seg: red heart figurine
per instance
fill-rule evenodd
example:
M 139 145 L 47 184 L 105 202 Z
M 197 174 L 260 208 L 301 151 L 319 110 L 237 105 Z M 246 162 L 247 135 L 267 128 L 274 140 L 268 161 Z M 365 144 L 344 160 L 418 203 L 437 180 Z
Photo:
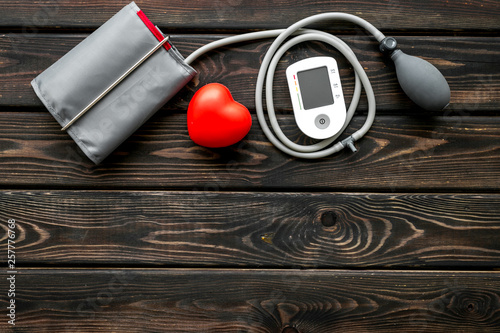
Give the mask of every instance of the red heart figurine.
M 234 100 L 228 88 L 221 84 L 215 83 L 211 83 L 204 86 L 197 91 L 190 102 L 187 113 L 188 130 L 190 137 L 196 144 L 211 148 L 225 147 L 233 144 L 243 139 L 250 130 L 252 122 L 251 116 L 247 108 Z

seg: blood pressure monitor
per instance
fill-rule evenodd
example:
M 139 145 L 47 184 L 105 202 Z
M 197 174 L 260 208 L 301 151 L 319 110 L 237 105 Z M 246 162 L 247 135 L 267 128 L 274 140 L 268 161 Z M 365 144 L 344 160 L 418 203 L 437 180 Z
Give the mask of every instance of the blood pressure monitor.
M 346 120 L 346 109 L 337 63 L 335 59 L 330 57 L 313 57 L 302 60 L 291 65 L 286 69 L 286 74 L 296 122 L 300 130 L 306 135 L 315 139 L 325 139 L 333 136 L 341 130 Z
M 368 76 L 352 51 L 342 40 L 328 33 L 312 29 L 302 29 L 307 26 L 328 20 L 346 21 L 366 29 L 379 43 L 380 51 L 389 56 L 394 63 L 399 83 L 407 95 L 418 105 L 427 110 L 440 111 L 450 103 L 450 88 L 444 76 L 431 64 L 421 58 L 411 56 L 398 49 L 396 40 L 392 37 L 387 37 L 370 23 L 355 15 L 335 12 L 312 15 L 293 24 L 286 29 L 252 32 L 241 35 L 237 35 L 214 41 L 196 50 L 185 60 L 186 64 L 190 64 L 201 55 L 215 48 L 256 39 L 275 37 L 262 60 L 255 87 L 255 112 L 260 125 L 265 135 L 279 150 L 294 157 L 310 159 L 322 158 L 338 152 L 346 148 L 356 151 L 355 142 L 363 137 L 369 130 L 374 122 L 376 111 L 375 96 Z M 275 71 L 281 57 L 294 46 L 307 41 L 322 42 L 340 51 L 352 67 L 356 77 L 349 115 L 347 114 L 336 61 L 329 57 L 316 57 L 305 59 L 291 65 L 286 72 L 295 118 L 299 128 L 308 136 L 318 139 L 328 139 L 308 145 L 303 145 L 289 139 L 283 132 L 277 120 L 273 100 L 273 83 Z M 363 125 L 340 141 L 334 141 L 353 115 L 360 98 L 361 88 L 365 90 L 367 102 L 367 113 Z M 267 107 L 268 119 L 265 114 L 264 101 Z

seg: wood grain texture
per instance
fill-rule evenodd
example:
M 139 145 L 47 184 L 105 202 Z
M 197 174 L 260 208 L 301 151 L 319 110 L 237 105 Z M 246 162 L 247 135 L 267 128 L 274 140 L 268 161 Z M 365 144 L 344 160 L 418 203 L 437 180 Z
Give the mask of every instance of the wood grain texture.
M 399 46 L 409 54 L 420 56 L 428 60 L 440 69 L 448 80 L 452 91 L 451 108 L 465 112 L 478 114 L 482 111 L 497 111 L 497 102 L 500 97 L 500 64 L 497 60 L 500 56 L 500 38 L 492 37 L 398 37 Z M 36 96 L 30 84 L 31 80 L 79 43 L 86 35 L 65 35 L 43 34 L 33 35 L 11 34 L 0 37 L 0 106 L 24 106 L 45 109 Z M 255 84 L 261 59 L 270 45 L 270 41 L 259 41 L 213 51 L 192 64 L 200 73 L 200 86 L 212 82 L 219 82 L 230 88 L 235 99 L 252 110 L 255 108 Z M 358 35 L 341 36 L 353 49 L 365 69 L 374 89 L 378 113 L 400 114 L 401 109 L 418 114 L 422 112 L 403 93 L 397 82 L 393 63 L 382 56 L 378 50 L 377 43 L 363 32 L 358 32 Z M 288 88 L 284 74 L 286 67 L 292 63 L 306 57 L 321 55 L 332 55 L 338 60 L 345 94 L 348 102 L 353 91 L 354 79 L 350 64 L 337 52 L 319 43 L 307 43 L 294 48 L 282 60 L 276 71 L 274 91 L 276 110 L 291 110 Z M 186 57 L 199 47 L 227 35 L 210 36 L 192 35 L 173 35 L 172 41 Z M 166 109 L 173 112 L 182 112 L 187 109 L 188 103 L 198 87 L 191 83 L 166 105 Z M 361 99 L 360 110 L 366 109 L 366 99 Z
M 189 139 L 185 115 L 159 113 L 146 124 L 103 163 L 97 166 L 87 159 L 67 134 L 63 132 L 48 113 L 17 113 L 0 113 L 0 184 L 3 188 L 28 187 L 67 187 L 167 189 L 201 189 L 210 188 L 214 190 L 257 189 L 350 191 L 481 191 L 497 191 L 499 187 L 500 157 L 500 118 L 463 116 L 451 113 L 446 117 L 400 117 L 378 116 L 368 134 L 357 143 L 359 150 L 355 154 L 345 150 L 333 156 L 313 161 L 292 158 L 278 151 L 264 136 L 255 117 L 253 128 L 243 141 L 229 148 L 211 149 L 198 146 Z M 294 119 L 288 115 L 278 115 L 284 132 L 300 142 L 308 142 L 298 131 Z M 347 133 L 361 127 L 365 117 L 355 117 Z
M 500 228 L 500 195 L 470 194 L 343 194 L 230 193 L 208 191 L 188 192 L 51 191 L 1 191 L 0 196 L 0 220 L 16 218 L 17 224 L 17 260 L 25 265 L 117 265 L 126 266 L 160 265 L 172 267 L 342 267 L 346 268 L 377 267 L 405 268 L 412 267 L 469 269 L 500 268 L 500 244 L 497 239 Z M 0 241 L 6 242 L 6 235 Z
M 498 17 L 500 10 L 499 1 L 485 0 L 478 2 L 469 2 L 438 0 L 406 1 L 393 0 L 374 1 L 349 1 L 343 0 L 334 2 L 277 0 L 273 1 L 260 0 L 256 1 L 230 0 L 194 0 L 190 1 L 160 0 L 149 1 L 137 0 L 137 4 L 155 24 L 173 29 L 232 29 L 283 28 L 307 16 L 325 12 L 345 12 L 360 15 L 380 28 L 388 30 L 421 30 L 460 31 L 468 30 L 485 31 L 498 30 Z M 37 31 L 47 27 L 68 28 L 97 28 L 130 1 L 129 0 L 113 1 L 90 1 L 48 0 L 43 2 L 33 1 L 2 1 L 3 14 L 0 20 L 0 26 L 9 27 L 21 27 L 28 32 Z
M 419 0 L 344 1 L 136 0 L 140 7 L 172 40 L 184 56 L 211 41 L 242 32 L 285 27 L 306 16 L 328 11 L 349 12 L 363 17 L 389 35 L 395 35 L 404 52 L 426 58 L 443 72 L 452 89 L 452 103 L 446 112 L 423 112 L 406 98 L 397 84 L 393 64 L 378 53 L 376 43 L 362 30 L 346 23 L 322 23 L 315 26 L 340 35 L 353 49 L 372 81 L 379 109 L 374 126 L 358 144 L 358 153 L 344 152 L 316 161 L 294 159 L 279 152 L 264 136 L 254 116 L 254 128 L 242 142 L 222 150 L 197 147 L 188 137 L 185 112 L 189 101 L 199 86 L 216 81 L 229 87 L 235 98 L 254 112 L 254 87 L 259 64 L 271 41 L 247 43 L 211 52 L 192 64 L 200 71 L 198 87 L 192 81 L 99 167 L 91 163 L 43 107 L 30 86 L 30 81 L 131 1 L 2 1 L 0 21 L 0 247 L 5 250 L 7 220 L 16 219 L 16 326 L 7 325 L 8 284 L 4 251 L 0 279 L 0 332 L 208 332 L 212 333 L 439 332 L 500 332 L 500 119 L 499 115 L 500 75 L 499 1 Z M 296 47 L 280 61 L 274 89 L 279 121 L 286 135 L 299 143 L 311 142 L 295 127 L 283 72 L 287 65 L 305 57 L 328 54 L 338 59 L 348 101 L 353 89 L 352 69 L 337 53 L 318 43 L 307 43 Z M 367 109 L 364 99 L 347 135 L 361 126 Z
M 16 296 L 17 316 L 15 329 L 7 328 L 5 320 L 0 323 L 6 332 L 157 332 L 251 332 L 268 333 L 369 332 L 500 332 L 500 282 L 498 273 L 476 272 L 369 271 L 246 270 L 65 270 L 21 269 L 15 280 L 22 287 Z M 3 272 L 0 276 L 3 287 L 6 279 Z

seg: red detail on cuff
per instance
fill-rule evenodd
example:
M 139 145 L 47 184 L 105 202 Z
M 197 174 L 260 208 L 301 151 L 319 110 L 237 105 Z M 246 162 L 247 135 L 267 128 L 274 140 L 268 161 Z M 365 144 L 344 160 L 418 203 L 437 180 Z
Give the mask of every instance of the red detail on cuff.
M 141 10 L 137 12 L 137 13 L 139 17 L 159 41 L 161 41 L 165 38 L 152 22 L 148 19 L 146 15 Z M 168 41 L 163 45 L 167 51 L 171 48 L 171 46 Z

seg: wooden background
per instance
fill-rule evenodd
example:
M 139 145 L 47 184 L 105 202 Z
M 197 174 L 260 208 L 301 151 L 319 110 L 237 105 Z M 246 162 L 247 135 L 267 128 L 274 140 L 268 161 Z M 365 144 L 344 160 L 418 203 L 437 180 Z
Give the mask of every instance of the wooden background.
M 451 106 L 444 112 L 424 112 L 409 101 L 398 86 L 393 64 L 378 53 L 376 42 L 361 29 L 347 24 L 323 24 L 316 26 L 339 35 L 354 49 L 373 84 L 379 112 L 372 128 L 358 144 L 358 153 L 345 151 L 318 161 L 299 160 L 280 153 L 263 135 L 255 117 L 251 131 L 241 143 L 220 150 L 196 146 L 188 137 L 185 114 L 190 99 L 198 88 L 192 82 L 101 165 L 92 164 L 44 108 L 28 83 L 124 6 L 129 1 L 2 1 L 0 20 L 0 209 L 2 250 L 0 331 L 5 332 L 337 332 L 500 332 L 500 101 L 500 5 L 497 0 L 471 1 L 440 0 L 338 1 L 234 0 L 136 1 L 140 7 L 171 39 L 184 56 L 210 41 L 249 31 L 285 27 L 306 16 L 327 11 L 341 11 L 360 15 L 389 35 L 395 36 L 404 52 L 422 57 L 437 66 L 447 78 L 452 92 Z M 259 64 L 271 41 L 263 41 L 216 50 L 192 64 L 200 73 L 200 85 L 216 81 L 229 87 L 235 98 L 255 114 L 253 97 Z M 317 42 L 297 46 L 281 60 L 275 80 L 275 101 L 285 133 L 299 141 L 307 141 L 295 126 L 283 72 L 287 65 L 302 58 L 322 54 L 337 57 L 348 101 L 353 88 L 352 69 L 336 52 Z M 7 325 L 7 222 L 16 219 L 16 326 Z M 367 103 L 363 100 L 348 133 L 364 122 Z

